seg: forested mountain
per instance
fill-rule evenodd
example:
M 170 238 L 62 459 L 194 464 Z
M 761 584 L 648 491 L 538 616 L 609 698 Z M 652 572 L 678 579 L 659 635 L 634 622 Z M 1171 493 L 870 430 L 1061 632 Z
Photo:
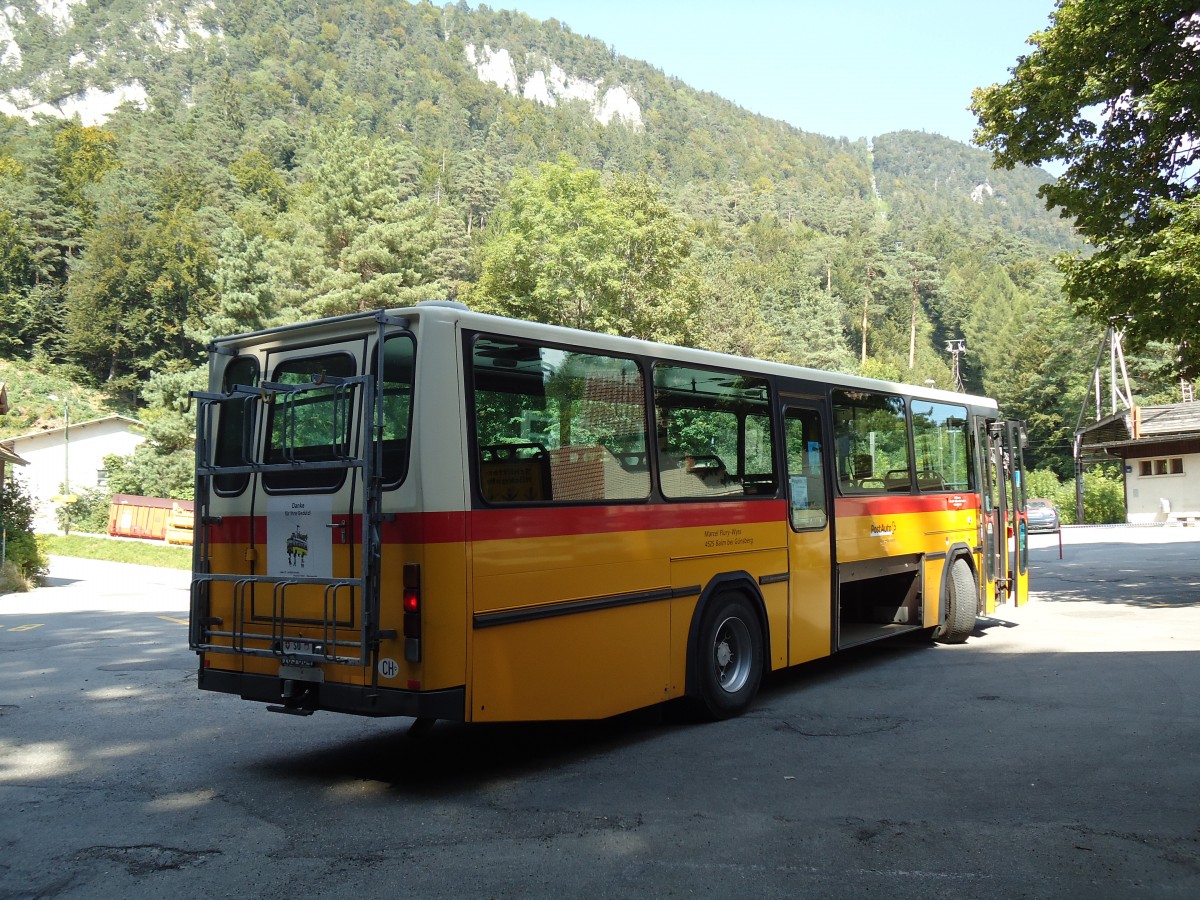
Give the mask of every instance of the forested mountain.
M 905 131 L 856 142 L 831 139 L 757 116 L 572 32 L 566 24 L 491 9 L 386 0 L 231 0 L 17 1 L 0 10 L 0 290 L 0 347 L 8 357 L 73 367 L 80 380 L 105 387 L 119 406 L 154 398 L 165 404 L 187 383 L 211 335 L 322 315 L 448 296 L 488 310 L 950 387 L 946 339 L 965 338 L 967 389 L 992 393 L 1030 421 L 1044 457 L 1064 449 L 1094 351 L 1090 327 L 1074 321 L 1059 295 L 1052 254 L 1077 246 L 1070 227 L 1035 197 L 1042 171 L 993 171 L 987 154 L 937 136 Z

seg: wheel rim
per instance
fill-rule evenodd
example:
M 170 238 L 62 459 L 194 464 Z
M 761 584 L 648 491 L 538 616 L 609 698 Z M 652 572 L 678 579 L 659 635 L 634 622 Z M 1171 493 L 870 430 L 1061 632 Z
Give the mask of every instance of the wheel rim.
M 735 693 L 744 687 L 749 677 L 752 663 L 752 652 L 749 629 L 742 619 L 735 617 L 729 617 L 720 623 L 715 633 L 713 644 L 713 664 L 717 682 L 725 693 Z

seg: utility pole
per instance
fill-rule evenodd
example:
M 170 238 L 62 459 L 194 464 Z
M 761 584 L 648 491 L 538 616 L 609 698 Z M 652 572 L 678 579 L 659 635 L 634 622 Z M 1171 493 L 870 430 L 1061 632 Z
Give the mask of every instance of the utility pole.
M 911 304 L 909 357 L 908 366 L 911 371 L 915 366 L 915 357 L 917 322 L 920 281 L 920 275 L 915 261 L 910 261 L 910 267 L 912 271 L 911 279 L 912 299 Z
M 69 437 L 70 415 L 70 399 L 65 397 L 60 399 L 64 406 L 64 439 L 63 443 L 64 465 L 63 500 L 65 509 L 64 522 L 64 534 L 70 535 L 71 515 L 71 504 L 73 500 L 70 489 L 69 474 Z M 53 394 L 48 394 L 48 399 L 59 402 L 60 398 Z
M 862 323 L 861 362 L 865 363 L 867 359 L 867 337 L 869 314 L 869 304 L 872 298 L 873 287 L 873 281 L 876 274 L 873 266 L 868 262 L 867 269 L 868 282 L 864 298 L 864 307 Z

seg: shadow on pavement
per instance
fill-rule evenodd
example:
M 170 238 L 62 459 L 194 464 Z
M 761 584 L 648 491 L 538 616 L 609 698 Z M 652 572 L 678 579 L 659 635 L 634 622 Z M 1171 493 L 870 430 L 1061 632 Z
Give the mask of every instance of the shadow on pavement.
M 1132 541 L 1109 541 L 1102 543 L 1064 546 L 1063 559 L 1059 560 L 1057 547 L 1032 549 L 1030 554 L 1032 594 L 1038 601 L 1053 603 L 1084 601 L 1151 609 L 1158 608 L 1183 608 L 1200 606 L 1200 547 L 1195 541 L 1153 545 L 1151 553 L 1147 543 Z

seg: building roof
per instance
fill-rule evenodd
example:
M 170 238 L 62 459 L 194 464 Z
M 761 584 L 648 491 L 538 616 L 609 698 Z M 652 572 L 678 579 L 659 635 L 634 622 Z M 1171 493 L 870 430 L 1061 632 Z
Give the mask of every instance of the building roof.
M 1200 436 L 1200 403 L 1189 402 L 1161 406 L 1135 407 L 1135 437 L 1153 437 L 1169 435 L 1184 437 Z
M 22 458 L 9 446 L 0 442 L 0 462 L 5 462 L 12 463 L 16 465 L 29 465 L 28 461 Z
M 1184 402 L 1168 405 L 1136 407 L 1110 415 L 1080 429 L 1081 450 L 1086 453 L 1144 444 L 1194 440 L 1200 439 L 1200 402 Z
M 145 427 L 143 423 L 135 419 L 121 415 L 115 414 L 77 423 L 72 422 L 69 427 L 72 432 L 93 428 L 98 425 L 116 422 L 121 422 L 126 424 L 128 428 L 140 429 Z M 12 438 L 6 439 L 6 443 L 15 446 L 35 438 L 66 432 L 66 425 L 29 432 Z

